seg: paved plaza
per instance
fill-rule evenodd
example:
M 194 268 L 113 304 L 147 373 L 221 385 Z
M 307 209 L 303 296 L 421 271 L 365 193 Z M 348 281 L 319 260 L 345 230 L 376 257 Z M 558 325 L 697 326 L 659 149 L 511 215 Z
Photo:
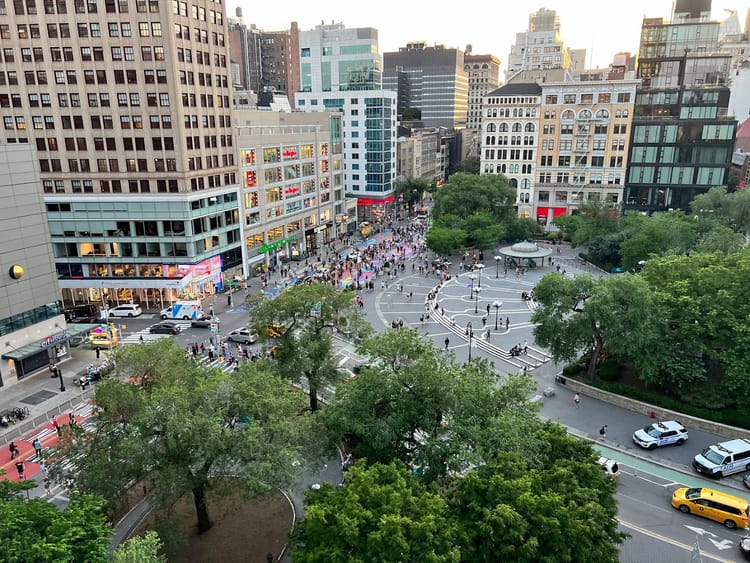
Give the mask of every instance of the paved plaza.
M 446 337 L 449 341 L 448 347 L 462 362 L 469 358 L 469 326 L 471 331 L 472 355 L 490 358 L 499 371 L 506 373 L 540 368 L 551 360 L 549 353 L 534 343 L 531 316 L 536 305 L 532 300 L 524 299 L 523 294 L 529 294 L 544 275 L 554 272 L 558 274 L 557 265 L 567 277 L 586 271 L 601 276 L 603 272 L 592 271 L 592 267 L 581 262 L 568 245 L 553 246 L 552 265 L 545 259 L 545 266 L 529 269 L 522 275 L 516 275 L 515 269 L 506 271 L 494 262 L 485 264 L 480 273 L 459 270 L 460 258 L 453 258 L 449 268 L 450 278 L 438 289 L 440 278 L 435 274 L 427 276 L 409 268 L 384 290 L 376 283 L 373 315 L 367 315 L 378 330 L 389 327 L 395 321 L 403 321 L 404 326 L 418 329 L 428 335 L 438 347 L 444 347 Z M 526 348 L 526 353 L 512 356 L 510 352 L 513 347 Z M 433 302 L 426 303 L 429 293 L 437 294 Z

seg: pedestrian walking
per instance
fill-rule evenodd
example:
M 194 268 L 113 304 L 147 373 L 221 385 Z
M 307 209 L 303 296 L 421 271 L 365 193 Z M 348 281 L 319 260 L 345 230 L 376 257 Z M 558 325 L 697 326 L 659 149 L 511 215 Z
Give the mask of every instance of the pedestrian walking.
M 139 343 L 142 344 L 144 343 L 143 335 L 139 335 Z
M 448 337 L 446 337 L 444 341 L 445 349 L 447 352 L 449 345 L 450 341 Z
M 527 340 L 524 340 L 523 343 L 522 347 L 524 355 L 525 354 L 529 353 L 528 352 Z
M 509 317 L 506 317 L 505 323 L 506 331 L 509 331 L 509 327 L 510 323 Z
M 53 378 L 57 377 L 56 369 L 57 369 L 55 364 L 54 363 L 50 363 L 52 364 L 49 364 L 48 368 L 50 372 L 50 377 Z
M 39 439 L 35 438 L 32 442 L 32 446 L 33 446 L 35 450 L 35 454 L 37 457 L 41 457 L 42 449 L 42 445 Z
M 62 436 L 62 430 L 56 418 L 57 417 L 53 417 L 52 422 L 52 426 L 60 437 Z
M 605 440 L 606 440 L 607 434 L 607 430 L 608 428 L 606 424 L 602 426 L 599 431 L 600 437 L 600 439 Z
M 70 427 L 74 427 L 76 425 L 76 421 L 75 416 L 73 412 L 71 412 L 70 414 L 69 412 L 68 423 Z
M 424 315 L 420 315 L 420 324 L 424 325 Z
M 15 458 L 18 455 L 19 451 L 14 441 L 11 441 L 9 445 L 10 458 L 11 460 Z
M 486 307 L 486 310 L 488 316 L 490 312 L 490 304 L 488 303 Z
M 580 402 L 580 397 L 578 393 L 575 393 L 573 397 L 573 401 L 576 409 L 577 407 L 578 409 Z
M 97 346 L 95 349 L 95 353 L 97 361 L 99 358 L 100 360 L 101 348 Z
M 25 468 L 24 461 L 22 460 L 18 460 L 15 465 L 18 472 L 19 479 L 24 480 L 25 478 Z
M 487 315 L 484 315 L 482 318 L 482 327 L 484 327 L 486 326 L 487 318 L 488 318 Z

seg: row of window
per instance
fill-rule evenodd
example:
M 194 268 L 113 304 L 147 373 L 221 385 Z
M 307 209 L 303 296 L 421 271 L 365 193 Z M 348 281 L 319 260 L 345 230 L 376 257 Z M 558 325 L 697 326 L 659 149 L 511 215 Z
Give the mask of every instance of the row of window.
M 194 19 L 200 21 L 209 22 L 218 25 L 223 25 L 223 10 L 206 10 L 205 8 L 195 5 L 190 5 L 190 11 L 188 12 L 188 2 L 181 2 L 177 0 L 172 0 L 172 13 L 175 15 L 179 15 L 185 17 L 189 15 Z M 221 6 L 222 1 L 220 0 L 212 0 Z
M 485 139 L 485 146 L 505 145 L 518 146 L 522 145 L 527 146 L 533 146 L 535 143 L 535 138 L 533 135 L 520 137 L 520 135 L 516 136 L 502 136 L 488 135 Z
M 595 95 L 598 104 L 612 103 L 612 93 L 600 93 L 596 94 L 590 93 L 582 93 L 580 94 L 570 93 L 561 95 L 553 94 L 547 94 L 544 99 L 544 105 L 555 105 L 559 103 L 568 104 L 593 104 Z M 615 95 L 616 103 L 630 103 L 632 94 L 629 92 L 620 92 Z
M 523 118 L 523 117 L 530 118 L 535 118 L 537 109 L 533 107 L 519 108 L 508 108 L 502 107 L 500 108 L 488 108 L 487 113 L 488 118 L 504 117 Z
M 49 79 L 46 71 L 40 70 L 38 71 L 23 71 L 25 85 L 49 85 Z M 106 70 L 83 70 L 83 83 L 88 84 L 108 84 Z M 114 70 L 114 84 L 138 84 L 138 79 L 136 70 Z M 144 70 L 144 83 L 151 84 L 157 83 L 162 84 L 167 84 L 167 70 Z M 55 70 L 54 75 L 54 84 L 78 84 L 78 78 L 75 71 Z M 0 71 L 0 85 L 18 85 L 20 80 L 16 71 Z
M 584 199 L 584 192 L 554 191 L 555 197 L 554 201 L 558 203 L 567 203 L 569 198 L 571 203 L 582 202 Z M 537 192 L 538 194 L 538 201 L 541 203 L 545 203 L 550 201 L 550 192 L 546 190 L 541 190 Z M 614 192 L 606 194 L 606 200 L 612 203 L 617 203 L 620 194 Z M 598 199 L 602 196 L 597 192 L 590 192 L 586 199 L 593 200 Z
M 132 193 L 150 193 L 154 184 L 158 193 L 175 193 L 179 191 L 178 181 L 174 179 L 145 180 L 99 180 L 99 189 L 100 193 L 123 193 L 124 191 Z M 205 177 L 191 178 L 191 191 L 199 191 L 204 189 L 231 185 L 235 184 L 235 173 L 227 173 L 222 175 L 218 174 Z M 68 180 L 68 185 L 73 193 L 94 193 L 94 187 L 93 180 Z M 66 193 L 66 180 L 42 180 L 44 193 Z
M 122 137 L 121 147 L 117 146 L 116 137 L 93 137 L 94 150 L 98 152 L 107 151 L 146 151 L 146 137 Z M 232 135 L 206 135 L 203 139 L 203 146 L 208 149 L 220 147 L 229 147 L 233 145 Z M 87 137 L 64 137 L 64 148 L 68 151 L 88 151 Z M 170 151 L 174 150 L 174 137 L 151 137 L 152 150 L 157 151 L 165 150 Z M 60 148 L 56 137 L 36 138 L 36 146 L 38 151 L 43 152 L 49 151 L 54 152 Z M 201 149 L 201 140 L 200 136 L 186 137 L 186 149 Z
M 592 184 L 599 185 L 603 183 L 603 174 L 595 173 L 590 175 L 587 182 L 587 175 L 582 173 L 576 174 L 571 174 L 567 172 L 559 172 L 554 176 L 556 183 L 570 183 L 579 185 L 582 184 Z M 607 184 L 612 185 L 617 185 L 621 184 L 621 175 L 613 173 L 607 175 Z M 552 173 L 543 173 L 539 175 L 538 180 L 540 184 L 548 184 L 552 183 L 553 179 Z
M 510 126 L 505 122 L 498 124 L 491 122 L 486 125 L 487 126 L 486 130 L 489 132 L 493 132 L 497 131 L 502 132 L 508 132 L 510 128 L 511 132 L 535 132 L 535 123 L 527 123 L 523 125 L 519 122 L 515 122 Z
M 70 0 L 13 0 L 14 14 L 19 15 L 35 15 L 39 13 L 39 4 L 44 14 L 52 15 L 57 14 L 67 14 Z M 73 10 L 75 14 L 98 13 L 98 0 L 73 0 Z M 131 0 L 104 0 L 105 13 L 128 13 L 128 6 L 133 4 Z M 148 12 L 159 13 L 159 0 L 134 0 L 137 13 L 144 13 Z M 0 15 L 7 15 L 6 0 L 0 0 Z
M 107 159 L 96 159 L 95 169 L 89 159 L 67 159 L 67 172 L 76 173 L 82 172 L 86 173 L 94 171 L 101 172 L 177 172 L 176 158 L 155 158 L 150 168 L 147 159 L 139 158 L 125 158 L 122 166 L 121 161 L 115 158 Z M 187 167 L 189 171 L 202 170 L 207 170 L 234 165 L 234 155 L 230 153 L 221 155 L 221 165 L 218 155 L 209 155 L 205 157 L 188 157 L 187 162 Z M 63 172 L 62 159 L 39 159 L 40 169 L 43 173 L 51 173 Z

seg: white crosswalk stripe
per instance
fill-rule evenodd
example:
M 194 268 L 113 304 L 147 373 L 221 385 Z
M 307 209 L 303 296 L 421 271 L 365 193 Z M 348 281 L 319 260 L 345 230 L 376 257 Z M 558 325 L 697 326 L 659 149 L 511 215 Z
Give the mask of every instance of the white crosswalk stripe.
M 145 342 L 157 340 L 166 337 L 170 337 L 170 335 L 164 334 L 154 334 L 150 333 L 148 328 L 132 333 L 120 339 L 121 344 L 137 344 L 142 341 Z M 192 327 L 190 322 L 173 322 L 174 325 L 180 328 L 180 331 L 184 331 Z
M 198 358 L 198 363 L 205 367 L 219 368 L 226 373 L 232 373 L 235 368 L 235 364 L 229 364 L 226 362 L 220 362 L 216 357 L 214 360 L 210 360 L 207 356 L 203 356 Z

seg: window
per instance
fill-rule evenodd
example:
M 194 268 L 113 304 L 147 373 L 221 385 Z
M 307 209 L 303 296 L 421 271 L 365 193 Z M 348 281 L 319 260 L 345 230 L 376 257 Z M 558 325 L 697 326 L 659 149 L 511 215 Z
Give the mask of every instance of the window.
M 631 98 L 631 94 L 629 93 L 618 93 L 617 98 L 617 103 L 629 103 Z
M 148 37 L 150 34 L 150 30 L 149 23 L 147 22 L 141 22 L 137 25 L 139 26 L 139 35 L 142 37 Z

